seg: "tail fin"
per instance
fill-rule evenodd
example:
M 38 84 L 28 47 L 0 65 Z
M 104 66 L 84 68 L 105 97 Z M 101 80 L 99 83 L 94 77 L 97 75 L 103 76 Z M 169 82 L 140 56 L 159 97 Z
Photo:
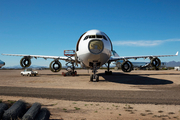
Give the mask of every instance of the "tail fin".
M 177 50 L 176 56 L 178 56 L 178 52 Z
M 115 52 L 117 51 L 112 50 L 113 56 L 115 57 L 119 57 L 119 55 Z

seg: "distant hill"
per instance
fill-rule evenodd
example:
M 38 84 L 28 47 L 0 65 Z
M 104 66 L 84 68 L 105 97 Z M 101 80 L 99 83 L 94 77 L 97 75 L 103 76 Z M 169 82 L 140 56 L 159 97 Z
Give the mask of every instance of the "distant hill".
M 179 62 L 173 61 L 169 61 L 171 62 L 166 62 L 166 66 L 169 67 L 171 67 L 180 66 L 180 60 Z

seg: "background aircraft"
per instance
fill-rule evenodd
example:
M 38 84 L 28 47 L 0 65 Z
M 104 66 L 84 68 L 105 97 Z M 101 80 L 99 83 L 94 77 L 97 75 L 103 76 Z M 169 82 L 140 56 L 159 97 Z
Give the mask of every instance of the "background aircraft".
M 4 62 L 0 60 L 0 68 L 5 65 L 5 62 Z
M 133 64 L 128 60 L 131 59 L 135 59 L 142 58 L 146 59 L 146 58 L 150 59 L 150 64 L 157 69 L 161 64 L 159 57 L 177 56 L 178 52 L 174 55 L 155 55 L 135 56 L 124 56 L 120 57 L 120 56 L 115 54 L 113 48 L 112 43 L 110 39 L 104 32 L 97 30 L 90 30 L 81 35 L 76 45 L 76 50 L 75 52 L 74 50 L 72 54 L 64 53 L 65 57 L 57 56 L 53 56 L 33 55 L 29 55 L 9 54 L 1 54 L 3 55 L 16 56 L 20 56 L 24 57 L 20 60 L 20 64 L 23 68 L 28 67 L 31 65 L 31 59 L 34 58 L 54 59 L 50 64 L 50 68 L 52 72 L 58 72 L 61 70 L 62 66 L 60 61 L 58 60 L 65 60 L 67 63 L 72 65 L 68 65 L 71 70 L 72 68 L 72 75 L 78 74 L 77 73 L 77 72 L 73 70 L 75 69 L 75 65 L 80 64 L 83 68 L 87 68 L 92 69 L 93 74 L 90 75 L 90 81 L 93 81 L 95 78 L 95 81 L 99 81 L 99 76 L 95 74 L 97 71 L 102 65 L 107 64 L 107 71 L 105 71 L 105 74 L 110 75 L 113 73 L 109 70 L 110 64 L 110 63 L 114 61 L 123 60 L 121 67 L 124 72 L 130 72 L 133 68 Z M 111 56 L 113 52 L 114 56 Z

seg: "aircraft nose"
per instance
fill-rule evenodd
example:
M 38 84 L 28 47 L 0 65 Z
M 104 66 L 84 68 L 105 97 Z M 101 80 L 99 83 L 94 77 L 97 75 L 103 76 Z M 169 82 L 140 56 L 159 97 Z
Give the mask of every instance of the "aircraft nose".
M 5 65 L 5 62 L 2 64 Z
M 91 40 L 89 43 L 89 51 L 94 54 L 99 54 L 103 51 L 104 47 L 104 45 L 102 41 L 100 40 Z

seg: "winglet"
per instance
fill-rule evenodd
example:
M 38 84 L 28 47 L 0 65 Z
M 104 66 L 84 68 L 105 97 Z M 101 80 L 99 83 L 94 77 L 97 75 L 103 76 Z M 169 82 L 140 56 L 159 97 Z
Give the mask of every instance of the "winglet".
M 178 56 L 178 52 L 177 50 L 176 56 Z

